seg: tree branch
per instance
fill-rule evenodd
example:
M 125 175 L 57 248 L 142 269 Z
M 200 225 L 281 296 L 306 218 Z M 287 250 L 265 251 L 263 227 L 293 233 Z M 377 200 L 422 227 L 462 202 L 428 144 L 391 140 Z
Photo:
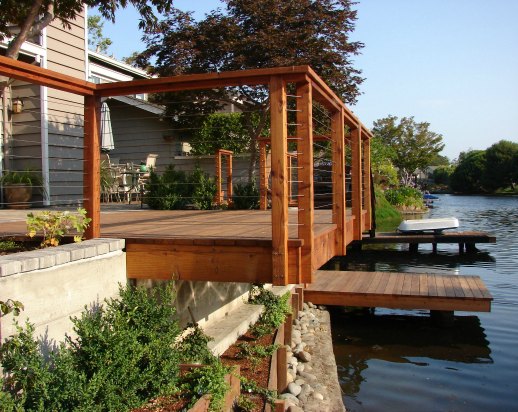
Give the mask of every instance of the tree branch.
M 47 8 L 47 10 L 40 20 L 38 20 L 32 27 L 29 32 L 28 37 L 31 37 L 39 33 L 53 21 L 55 17 L 54 10 L 54 3 L 50 3 Z
M 14 59 L 18 58 L 21 47 L 28 37 L 35 20 L 39 13 L 42 5 L 43 0 L 35 0 L 31 8 L 28 13 L 24 22 L 20 27 L 20 31 L 9 44 L 6 53 L 6 57 Z

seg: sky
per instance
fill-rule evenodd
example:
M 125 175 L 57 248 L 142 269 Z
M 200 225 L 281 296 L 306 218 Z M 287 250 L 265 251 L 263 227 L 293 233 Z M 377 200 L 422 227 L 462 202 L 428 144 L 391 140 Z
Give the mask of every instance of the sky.
M 442 135 L 445 147 L 442 153 L 451 160 L 457 158 L 460 152 L 472 149 L 485 149 L 502 139 L 518 142 L 518 0 L 512 0 L 368 0 L 361 0 L 354 8 L 358 10 L 356 29 L 350 39 L 365 43 L 361 56 L 354 56 L 354 65 L 361 70 L 364 78 L 358 103 L 350 108 L 368 128 L 374 121 L 392 114 L 400 118 L 413 116 L 416 121 L 430 123 L 430 130 Z M 144 49 L 138 26 L 138 14 L 130 8 L 116 12 L 116 25 L 106 22 L 103 34 L 114 42 L 109 51 L 118 59 Z M 178 9 L 194 11 L 195 18 L 202 19 L 207 12 L 222 5 L 218 0 L 177 0 L 173 3 Z

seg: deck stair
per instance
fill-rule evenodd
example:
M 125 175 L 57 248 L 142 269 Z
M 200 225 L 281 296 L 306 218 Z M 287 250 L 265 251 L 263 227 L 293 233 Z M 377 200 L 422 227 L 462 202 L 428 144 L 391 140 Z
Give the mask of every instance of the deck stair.
M 242 335 L 247 332 L 250 327 L 258 320 L 263 310 L 263 305 L 248 304 L 244 301 L 239 304 L 225 315 L 223 318 L 215 320 L 202 327 L 205 334 L 214 339 L 208 343 L 209 350 L 216 356 L 220 356 Z M 290 290 L 291 286 L 272 287 L 272 292 L 278 296 L 282 295 Z
M 492 297 L 479 276 L 471 276 L 386 272 L 330 271 L 318 270 L 313 283 L 304 288 L 304 300 L 316 304 L 346 306 L 373 307 L 380 307 L 400 309 L 422 309 L 434 311 L 463 311 L 490 312 Z

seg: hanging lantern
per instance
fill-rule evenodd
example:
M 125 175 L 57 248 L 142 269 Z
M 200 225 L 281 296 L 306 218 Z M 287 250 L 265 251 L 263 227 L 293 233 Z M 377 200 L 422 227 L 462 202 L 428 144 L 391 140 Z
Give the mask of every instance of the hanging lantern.
M 24 107 L 23 101 L 19 98 L 17 98 L 12 101 L 12 113 L 14 114 L 18 114 L 22 112 L 23 110 L 23 105 Z

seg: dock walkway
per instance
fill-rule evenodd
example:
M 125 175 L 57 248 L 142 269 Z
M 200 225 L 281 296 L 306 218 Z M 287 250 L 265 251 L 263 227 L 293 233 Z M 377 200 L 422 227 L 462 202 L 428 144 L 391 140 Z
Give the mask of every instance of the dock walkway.
M 437 251 L 437 244 L 459 244 L 459 253 L 474 251 L 476 250 L 475 245 L 478 243 L 496 243 L 496 237 L 484 232 L 470 231 L 464 231 L 462 232 L 446 232 L 438 234 L 434 233 L 413 233 L 383 232 L 376 233 L 375 237 L 364 236 L 361 241 L 361 245 L 366 244 L 409 244 L 409 250 L 413 252 L 417 252 L 419 244 L 433 244 L 433 251 Z
M 482 280 L 477 276 L 445 275 L 389 272 L 325 271 L 320 270 L 315 273 L 314 282 L 304 289 L 304 299 L 315 304 L 347 306 L 372 307 L 380 307 L 400 309 L 424 309 L 436 311 L 465 311 L 490 312 L 492 297 Z

